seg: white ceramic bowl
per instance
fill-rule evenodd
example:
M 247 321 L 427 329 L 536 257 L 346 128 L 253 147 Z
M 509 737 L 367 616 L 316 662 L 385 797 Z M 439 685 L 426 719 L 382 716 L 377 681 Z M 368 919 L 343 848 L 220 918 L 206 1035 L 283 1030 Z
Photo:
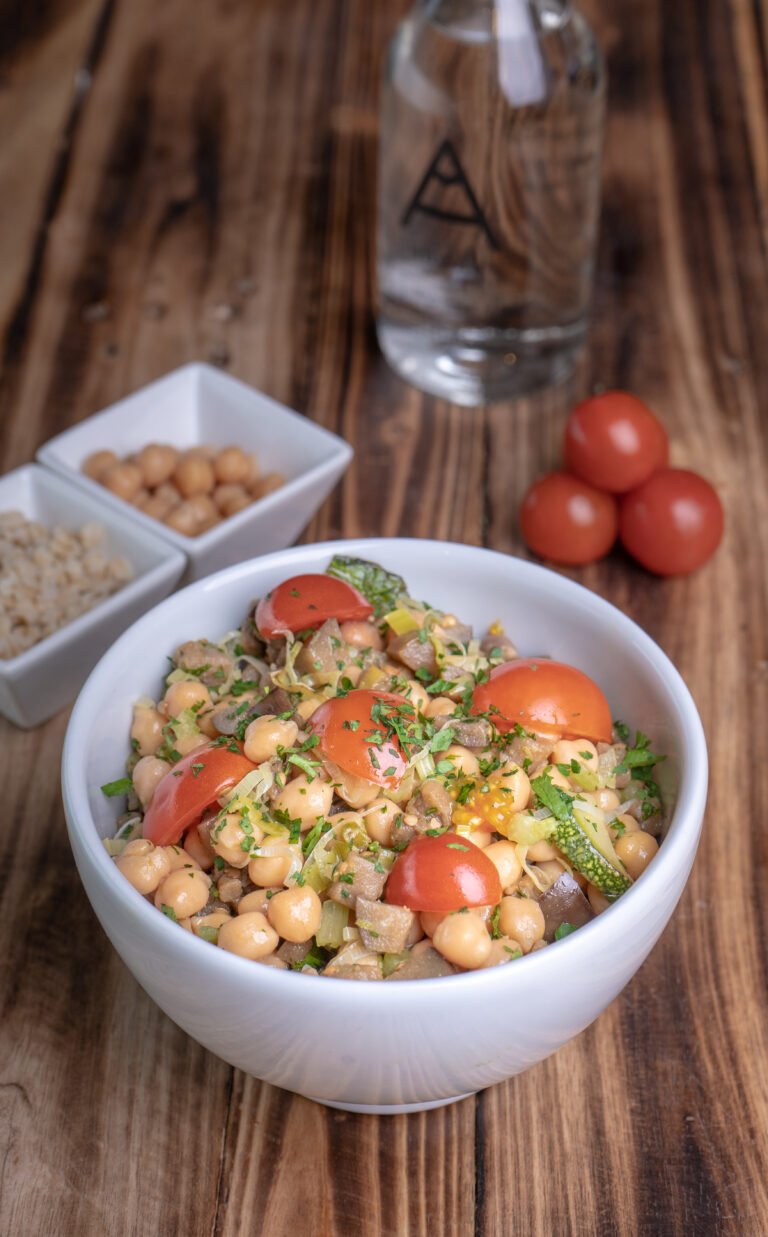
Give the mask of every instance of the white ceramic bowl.
M 682 891 L 696 852 L 706 797 L 707 755 L 701 724 L 686 686 L 666 656 L 639 628 L 608 603 L 565 578 L 537 566 L 482 549 L 416 540 L 363 540 L 302 547 L 240 565 L 177 594 L 133 627 L 103 659 L 80 694 L 70 723 L 63 758 L 63 794 L 73 850 L 89 898 L 113 945 L 146 991 L 174 1021 L 218 1056 L 258 1077 L 340 1108 L 384 1113 L 424 1109 L 447 1103 L 511 1076 L 549 1055 L 591 1023 L 638 969 L 668 921 Z M 401 573 L 415 593 L 481 627 L 499 616 L 524 653 L 547 653 L 591 673 L 605 690 L 615 716 L 643 729 L 669 758 L 662 769 L 672 821 L 657 858 L 634 887 L 603 915 L 562 941 L 503 967 L 421 982 L 370 983 L 311 977 L 260 966 L 219 950 L 185 932 L 149 906 L 118 873 L 99 840 L 114 830 L 114 807 L 99 793 L 99 785 L 121 773 L 126 753 L 131 700 L 140 692 L 156 692 L 170 651 L 184 639 L 222 634 L 239 621 L 249 601 L 293 573 L 324 570 L 334 551 L 370 558 Z
M 291 545 L 348 467 L 354 451 L 344 440 L 232 377 L 206 364 L 194 363 L 182 367 L 49 440 L 36 454 L 41 463 L 64 475 L 114 509 L 164 539 L 187 556 L 189 566 L 184 580 L 193 581 L 236 562 Z M 287 480 L 283 486 L 198 537 L 186 537 L 123 501 L 82 473 L 81 466 L 90 453 L 109 447 L 122 457 L 152 442 L 167 442 L 183 449 L 206 442 L 216 446 L 237 445 L 258 455 L 261 472 L 282 472 Z
M 173 590 L 187 565 L 184 556 L 152 532 L 146 531 L 64 479 L 36 465 L 26 465 L 0 478 L 0 511 L 19 510 L 29 519 L 73 529 L 95 520 L 107 530 L 110 551 L 127 557 L 134 569 L 134 579 L 88 611 L 17 656 L 0 661 L 0 712 L 20 727 L 34 727 L 70 703 L 100 656 L 130 624 Z

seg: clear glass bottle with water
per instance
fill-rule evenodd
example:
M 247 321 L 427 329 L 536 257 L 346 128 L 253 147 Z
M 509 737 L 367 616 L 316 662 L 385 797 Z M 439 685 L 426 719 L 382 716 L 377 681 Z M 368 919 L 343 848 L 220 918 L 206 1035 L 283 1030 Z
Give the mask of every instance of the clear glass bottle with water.
M 382 350 L 393 368 L 414 385 L 458 403 L 471 405 L 509 398 L 566 377 L 587 329 L 599 208 L 605 85 L 603 62 L 590 27 L 568 0 L 421 0 L 398 28 L 387 58 L 381 115 L 378 228 L 378 333 Z

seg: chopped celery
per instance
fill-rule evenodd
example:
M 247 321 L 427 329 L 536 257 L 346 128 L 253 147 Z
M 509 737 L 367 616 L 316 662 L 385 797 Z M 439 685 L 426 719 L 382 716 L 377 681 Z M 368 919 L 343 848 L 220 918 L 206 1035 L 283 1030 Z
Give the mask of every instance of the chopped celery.
M 499 831 L 504 833 L 507 837 L 525 846 L 531 846 L 542 840 L 548 840 L 552 835 L 556 822 L 552 816 L 548 816 L 541 819 L 527 811 L 513 814 L 506 828 Z
M 316 933 L 316 942 L 318 946 L 336 949 L 342 945 L 344 939 L 343 932 L 348 925 L 349 915 L 349 909 L 332 900 L 323 903 L 320 923 Z
M 384 616 L 384 620 L 390 628 L 394 631 L 396 635 L 403 635 L 409 632 L 419 630 L 420 626 L 414 615 L 402 606 Z
M 389 977 L 398 967 L 401 963 L 407 961 L 410 957 L 410 950 L 406 950 L 396 953 L 385 953 L 382 957 L 382 972 L 385 979 Z

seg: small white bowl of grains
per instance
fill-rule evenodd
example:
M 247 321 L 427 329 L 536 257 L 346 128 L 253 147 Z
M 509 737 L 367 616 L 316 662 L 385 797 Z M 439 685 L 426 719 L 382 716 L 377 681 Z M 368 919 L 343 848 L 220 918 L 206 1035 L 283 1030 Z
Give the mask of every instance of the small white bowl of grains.
M 343 439 L 225 373 L 199 362 L 178 369 L 49 440 L 38 452 L 39 462 L 63 475 L 149 531 L 156 532 L 188 557 L 186 582 L 196 580 L 226 566 L 286 547 L 295 540 L 348 467 L 353 451 Z
M 56 474 L 32 463 L 0 477 L 0 713 L 23 729 L 36 726 L 71 702 L 94 664 L 128 626 L 172 591 L 184 572 L 186 560 L 178 550 Z

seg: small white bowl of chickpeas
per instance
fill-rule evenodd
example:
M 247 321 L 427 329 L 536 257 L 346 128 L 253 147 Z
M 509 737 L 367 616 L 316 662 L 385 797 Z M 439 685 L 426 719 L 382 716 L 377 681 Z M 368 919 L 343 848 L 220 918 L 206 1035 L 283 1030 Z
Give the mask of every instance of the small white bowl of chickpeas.
M 353 451 L 342 439 L 231 377 L 204 364 L 192 364 L 175 371 L 48 441 L 38 452 L 38 459 L 169 541 L 188 558 L 187 582 L 231 564 L 293 543 L 348 466 Z

